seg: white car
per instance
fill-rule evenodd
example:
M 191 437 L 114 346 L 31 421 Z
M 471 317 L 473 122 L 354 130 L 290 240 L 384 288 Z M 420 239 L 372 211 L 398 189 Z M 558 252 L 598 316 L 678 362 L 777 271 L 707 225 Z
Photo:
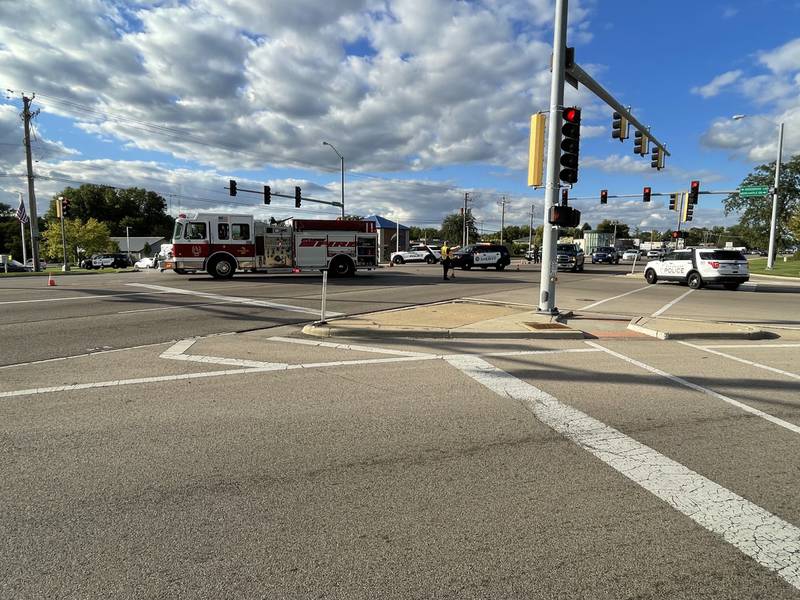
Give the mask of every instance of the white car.
M 625 251 L 622 256 L 622 260 L 634 260 L 639 258 L 640 254 L 638 250 L 634 249 L 630 249 Z
M 662 250 L 656 249 L 652 249 L 648 251 L 647 250 L 646 257 L 649 258 L 660 258 L 664 252 Z
M 134 263 L 134 267 L 138 269 L 153 268 L 155 263 L 153 258 L 148 257 L 144 257 Z
M 391 262 L 395 264 L 403 264 L 407 262 L 425 262 L 429 264 L 433 264 L 441 260 L 441 248 L 438 246 L 417 245 L 412 247 L 409 251 L 393 252 L 390 257 Z
M 647 282 L 654 285 L 658 280 L 683 282 L 693 289 L 697 289 L 709 284 L 722 284 L 726 289 L 733 290 L 737 289 L 740 284 L 749 280 L 749 270 L 747 260 L 740 251 L 734 250 L 701 248 L 672 251 L 658 260 L 649 261 L 645 268 L 644 275 Z

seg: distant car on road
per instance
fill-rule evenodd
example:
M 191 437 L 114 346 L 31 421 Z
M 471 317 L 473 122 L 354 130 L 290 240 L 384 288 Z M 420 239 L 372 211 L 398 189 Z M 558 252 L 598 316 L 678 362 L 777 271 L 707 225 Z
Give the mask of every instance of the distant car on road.
M 409 251 L 405 251 L 395 252 L 391 254 L 390 259 L 394 264 L 403 264 L 407 262 L 425 262 L 429 264 L 433 264 L 441 260 L 441 246 L 416 245 L 411 247 Z
M 583 250 L 574 244 L 557 244 L 557 269 L 577 271 L 584 271 L 585 257 Z
M 126 254 L 122 253 L 111 253 L 105 254 L 96 255 L 92 260 L 92 268 L 96 269 L 107 268 L 125 268 L 130 266 L 130 263 Z
M 629 249 L 624 252 L 622 256 L 622 260 L 634 260 L 640 258 L 640 252 L 635 249 Z
M 741 252 L 736 250 L 702 248 L 671 251 L 658 260 L 648 262 L 645 268 L 644 277 L 648 283 L 653 284 L 660 280 L 681 282 L 686 284 L 693 289 L 697 289 L 709 284 L 720 284 L 730 291 L 738 288 L 740 284 L 749 280 L 749 269 L 747 260 Z
M 614 264 L 618 264 L 620 259 L 616 249 L 612 247 L 596 247 L 591 254 L 591 261 L 594 265 L 596 262 Z
M 155 264 L 155 258 L 149 257 L 143 257 L 134 263 L 134 267 L 138 269 L 154 268 Z
M 454 268 L 458 267 L 464 270 L 470 270 L 473 266 L 485 269 L 493 267 L 500 272 L 511 263 L 511 257 L 508 249 L 505 245 L 495 244 L 475 244 L 466 246 L 453 253 L 452 263 Z
M 652 249 L 648 251 L 647 252 L 646 257 L 649 258 L 659 258 L 664 254 L 662 250 L 656 249 Z

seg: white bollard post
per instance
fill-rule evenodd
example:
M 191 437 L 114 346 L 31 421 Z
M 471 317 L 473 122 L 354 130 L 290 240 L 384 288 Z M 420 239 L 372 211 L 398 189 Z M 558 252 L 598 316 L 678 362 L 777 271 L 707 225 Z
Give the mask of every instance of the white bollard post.
M 327 288 L 328 270 L 323 268 L 322 273 L 323 277 L 322 286 L 321 314 L 319 324 L 326 324 L 325 314 L 326 312 L 326 296 Z

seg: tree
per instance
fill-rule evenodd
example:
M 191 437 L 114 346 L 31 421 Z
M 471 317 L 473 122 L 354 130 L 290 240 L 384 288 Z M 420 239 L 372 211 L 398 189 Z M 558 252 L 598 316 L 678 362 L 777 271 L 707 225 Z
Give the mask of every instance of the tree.
M 339 220 L 348 221 L 361 221 L 365 218 L 364 217 L 360 215 L 343 215 L 345 216 L 339 218 Z
M 769 197 L 756 197 L 746 198 L 739 195 L 731 195 L 723 201 L 725 214 L 739 213 L 739 221 L 737 232 L 750 247 L 767 248 L 769 241 L 772 203 Z M 776 230 L 776 244 L 778 248 L 784 247 L 791 242 L 790 231 L 790 223 L 800 210 L 800 154 L 781 164 L 778 200 L 778 218 Z M 742 181 L 741 186 L 770 186 L 774 185 L 775 162 L 758 166 Z
M 64 224 L 67 241 L 67 251 L 69 261 L 78 262 L 82 256 L 86 256 L 99 252 L 107 251 L 111 247 L 110 232 L 107 225 L 91 218 L 85 224 L 78 219 L 66 219 Z M 52 220 L 43 234 L 43 247 L 46 256 L 63 261 L 62 241 L 60 223 Z
M 448 242 L 453 245 L 457 245 L 462 244 L 464 223 L 464 218 L 462 214 L 458 213 L 454 213 L 446 216 L 442 222 L 441 233 L 443 240 Z M 470 209 L 467 209 L 467 216 L 468 230 L 470 241 L 474 241 L 478 239 L 478 232 Z
M 430 227 L 423 228 L 415 226 L 411 226 L 409 230 L 410 240 L 430 240 L 435 239 L 440 237 L 440 233 L 438 229 Z
M 607 233 L 612 233 L 616 230 L 616 238 L 629 238 L 630 236 L 629 226 L 627 224 L 616 221 L 612 221 L 605 218 L 597 227 L 595 231 Z
M 584 223 L 581 227 L 582 230 L 585 231 L 590 231 L 592 230 L 592 226 L 588 223 Z
M 118 189 L 90 184 L 85 184 L 77 188 L 68 187 L 53 196 L 46 217 L 48 221 L 56 219 L 56 203 L 61 195 L 70 200 L 70 217 L 86 222 L 92 218 L 107 225 L 112 235 L 125 236 L 126 226 L 130 227 L 138 235 L 147 235 L 169 237 L 173 229 L 174 221 L 166 212 L 167 202 L 159 194 L 139 188 Z

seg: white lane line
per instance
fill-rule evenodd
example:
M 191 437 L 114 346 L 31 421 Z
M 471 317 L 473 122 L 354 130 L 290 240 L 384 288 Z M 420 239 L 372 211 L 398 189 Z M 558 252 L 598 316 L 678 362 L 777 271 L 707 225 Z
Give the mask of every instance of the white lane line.
M 159 311 L 176 310 L 198 307 L 214 306 L 218 305 L 229 304 L 228 302 L 213 302 L 211 303 L 206 303 L 188 304 L 176 306 L 141 309 L 118 311 L 117 314 L 128 314 Z
M 638 288 L 628 292 L 619 295 L 604 299 L 582 307 L 577 310 L 587 310 L 595 307 L 610 301 L 618 299 L 650 288 L 650 285 L 644 287 Z
M 800 348 L 800 343 L 787 343 L 765 344 L 743 344 L 716 344 L 697 346 L 700 348 L 706 349 L 711 348 L 743 348 L 747 349 L 754 348 Z
M 686 292 L 680 296 L 663 306 L 651 315 L 651 317 L 657 317 L 662 314 L 676 304 L 682 300 L 695 290 L 691 289 Z
M 346 344 L 290 338 L 279 336 L 275 336 L 268 338 L 271 341 L 327 348 L 332 348 L 353 351 L 388 354 L 402 356 L 432 356 L 432 353 L 426 353 L 388 349 L 379 347 Z
M 776 373 L 794 379 L 800 380 L 800 375 L 773 367 L 752 361 L 741 358 L 705 347 L 682 341 L 678 342 L 682 344 L 705 352 L 706 352 L 726 358 L 751 366 Z
M 740 496 L 613 428 L 565 404 L 543 391 L 476 357 L 459 356 L 447 358 L 450 364 L 500 396 L 523 402 L 539 420 L 704 528 L 720 536 L 743 553 L 777 574 L 795 588 L 800 589 L 800 529 Z
M 2 301 L 1 300 L 0 305 L 2 305 L 36 303 L 51 302 L 68 301 L 103 298 L 110 298 L 130 296 L 164 294 L 169 292 L 139 292 L 114 294 L 88 295 L 68 297 L 49 298 L 26 300 Z M 131 286 L 135 284 L 127 284 Z
M 289 312 L 294 312 L 316 316 L 320 314 L 319 309 L 315 309 L 241 297 L 226 296 L 205 292 L 188 290 L 157 285 L 137 283 L 130 283 L 129 286 L 146 288 L 173 294 L 195 296 L 220 301 L 238 304 L 271 308 L 275 308 Z M 326 315 L 333 317 L 342 315 L 343 314 L 330 311 L 326 311 Z
M 611 350 L 591 341 L 584 342 L 593 347 L 598 348 L 607 353 L 640 368 L 663 377 L 699 392 L 706 394 L 754 415 L 755 415 L 795 433 L 800 433 L 800 426 L 791 423 L 764 412 L 710 389 L 691 382 L 680 377 L 666 372 L 641 362 L 635 359 Z

